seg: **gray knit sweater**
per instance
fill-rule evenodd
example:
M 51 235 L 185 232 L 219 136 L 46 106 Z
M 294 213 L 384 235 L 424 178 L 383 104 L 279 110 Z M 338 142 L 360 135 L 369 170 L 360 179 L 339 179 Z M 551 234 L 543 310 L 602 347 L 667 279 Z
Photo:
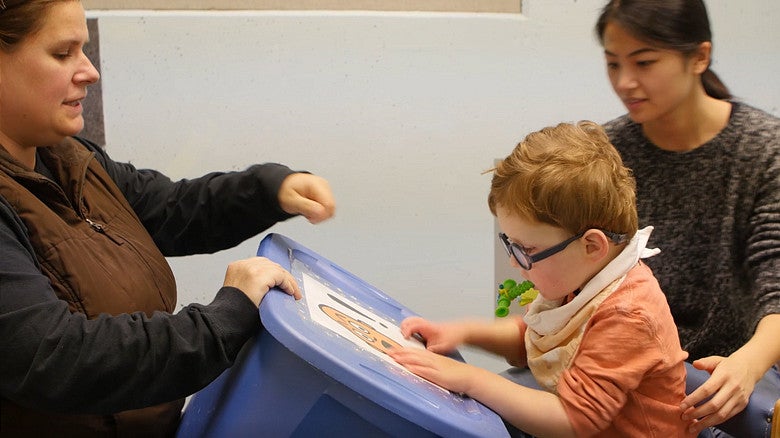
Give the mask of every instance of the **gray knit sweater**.
M 636 179 L 640 226 L 652 225 L 656 228 L 647 247 L 660 247 L 660 254 L 647 260 L 666 295 L 678 328 L 683 348 L 690 353 L 689 361 L 711 355 L 729 355 L 749 340 L 759 320 L 766 315 L 780 312 L 780 119 L 735 100 L 728 126 L 709 142 L 689 152 L 679 153 L 660 150 L 645 137 L 640 126 L 624 116 L 605 124 L 612 141 L 622 155 L 625 164 L 633 170 Z

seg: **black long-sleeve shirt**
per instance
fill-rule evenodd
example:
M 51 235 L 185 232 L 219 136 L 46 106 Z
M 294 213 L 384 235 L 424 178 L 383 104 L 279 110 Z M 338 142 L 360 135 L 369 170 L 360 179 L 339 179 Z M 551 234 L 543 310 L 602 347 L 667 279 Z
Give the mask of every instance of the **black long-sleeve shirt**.
M 158 311 L 149 317 L 140 312 L 115 316 L 101 315 L 94 319 L 70 311 L 66 302 L 59 300 L 39 266 L 28 237 L 28 230 L 4 198 L 0 197 L 0 380 L 0 396 L 21 405 L 47 410 L 80 413 L 109 413 L 148 406 L 184 397 L 202 388 L 232 364 L 241 347 L 261 327 L 257 307 L 236 288 L 221 288 L 209 305 L 192 304 L 173 314 Z M 292 217 L 279 208 L 277 195 L 282 179 L 294 172 L 278 164 L 255 165 L 242 172 L 212 173 L 196 179 L 174 182 L 154 170 L 138 170 L 132 165 L 114 162 L 100 147 L 82 140 L 85 146 L 92 151 L 125 196 L 165 256 L 173 256 L 212 252 L 234 246 L 279 221 Z

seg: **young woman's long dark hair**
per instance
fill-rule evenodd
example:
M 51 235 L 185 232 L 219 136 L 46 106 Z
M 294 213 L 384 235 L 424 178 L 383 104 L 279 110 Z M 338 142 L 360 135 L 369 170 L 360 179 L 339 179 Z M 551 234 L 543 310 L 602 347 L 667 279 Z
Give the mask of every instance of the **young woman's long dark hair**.
M 703 0 L 610 0 L 603 8 L 596 25 L 596 34 L 603 46 L 605 27 L 610 23 L 616 23 L 637 39 L 668 49 L 678 51 L 687 56 L 693 54 L 702 42 L 711 42 L 712 37 L 708 15 Z M 709 96 L 719 99 L 728 99 L 732 97 L 730 92 L 715 73 L 708 67 L 701 77 L 705 91 Z

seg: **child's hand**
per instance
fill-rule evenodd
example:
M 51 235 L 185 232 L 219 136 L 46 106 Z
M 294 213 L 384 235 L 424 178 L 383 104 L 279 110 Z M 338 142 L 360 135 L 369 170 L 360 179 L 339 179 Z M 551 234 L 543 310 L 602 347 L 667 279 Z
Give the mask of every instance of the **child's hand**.
M 396 347 L 387 351 L 388 355 L 413 373 L 431 382 L 456 393 L 467 393 L 469 388 L 474 367 L 459 361 L 425 350 L 414 348 L 400 348 Z
M 423 338 L 428 350 L 437 353 L 449 353 L 455 350 L 464 340 L 462 330 L 458 330 L 456 324 L 438 323 L 433 323 L 421 317 L 410 317 L 401 322 L 400 328 L 402 335 L 407 339 L 418 333 Z

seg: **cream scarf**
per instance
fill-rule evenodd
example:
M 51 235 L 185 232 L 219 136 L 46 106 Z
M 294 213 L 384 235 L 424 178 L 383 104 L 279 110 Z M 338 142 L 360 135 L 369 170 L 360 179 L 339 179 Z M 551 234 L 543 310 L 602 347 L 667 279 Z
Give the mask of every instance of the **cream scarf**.
M 523 317 L 528 327 L 525 336 L 525 341 L 529 368 L 540 386 L 551 392 L 556 392 L 558 381 L 563 371 L 568 368 L 580 344 L 587 322 L 602 302 L 619 287 L 629 270 L 634 267 L 640 258 L 647 258 L 659 253 L 660 249 L 647 249 L 646 245 L 653 228 L 650 226 L 638 231 L 621 253 L 587 283 L 573 300 L 561 306 L 562 300 L 547 301 L 540 295 L 530 304 L 527 312 Z

